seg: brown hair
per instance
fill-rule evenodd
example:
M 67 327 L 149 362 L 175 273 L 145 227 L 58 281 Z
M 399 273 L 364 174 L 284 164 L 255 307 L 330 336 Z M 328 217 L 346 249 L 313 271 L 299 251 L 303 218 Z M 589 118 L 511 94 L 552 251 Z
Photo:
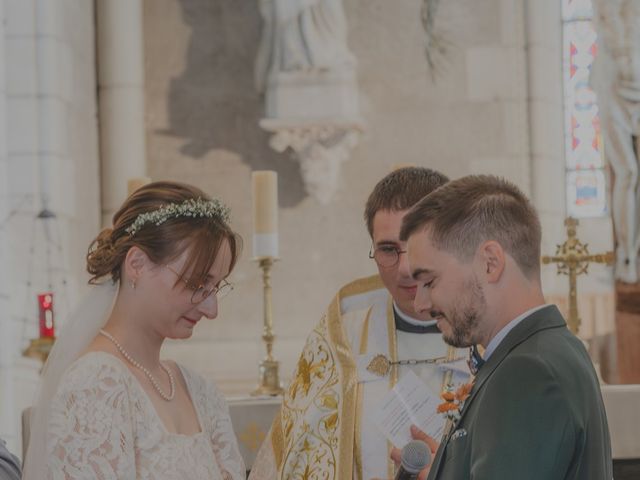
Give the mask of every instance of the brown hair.
M 210 197 L 197 187 L 175 182 L 163 181 L 148 184 L 136 190 L 113 216 L 113 227 L 102 230 L 89 246 L 87 257 L 87 270 L 92 276 L 89 283 L 96 283 L 109 274 L 114 282 L 121 278 L 121 267 L 129 249 L 135 245 L 146 253 L 150 260 L 157 264 L 173 260 L 191 246 L 191 251 L 181 274 L 191 285 L 200 285 L 204 282 L 224 241 L 228 241 L 232 256 L 230 270 L 235 266 L 242 246 L 241 238 L 225 222 L 222 218 L 192 217 L 174 217 L 157 226 L 152 222 L 146 223 L 131 236 L 126 230 L 140 214 L 156 211 L 161 207 L 171 203 L 180 203 L 192 199 L 210 200 Z
M 404 167 L 393 171 L 387 175 L 376 184 L 366 203 L 364 218 L 370 235 L 373 236 L 373 220 L 376 213 L 380 210 L 400 211 L 410 208 L 425 196 L 449 180 L 446 176 L 436 171 L 422 167 Z
M 465 261 L 471 258 L 481 243 L 490 240 L 497 241 L 507 253 L 513 257 L 525 275 L 531 276 L 539 272 L 541 233 L 540 222 L 535 208 L 517 186 L 499 177 L 486 175 L 471 175 L 452 181 L 430 194 L 415 205 L 404 218 L 400 237 L 403 241 L 420 229 L 429 229 L 433 244 L 436 248 L 454 253 Z

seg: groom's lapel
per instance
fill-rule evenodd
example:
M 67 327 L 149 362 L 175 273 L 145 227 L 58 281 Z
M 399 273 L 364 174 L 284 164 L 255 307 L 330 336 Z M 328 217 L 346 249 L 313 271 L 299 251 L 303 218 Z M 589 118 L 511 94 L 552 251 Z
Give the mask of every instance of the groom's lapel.
M 566 327 L 566 322 L 555 305 L 550 305 L 533 313 L 520 322 L 517 326 L 510 331 L 490 357 L 480 369 L 474 380 L 473 388 L 462 409 L 460 418 L 453 425 L 445 436 L 434 460 L 432 468 L 438 469 L 446 446 L 469 410 L 469 406 L 473 401 L 485 383 L 505 358 L 514 348 L 539 331 L 551 328 Z

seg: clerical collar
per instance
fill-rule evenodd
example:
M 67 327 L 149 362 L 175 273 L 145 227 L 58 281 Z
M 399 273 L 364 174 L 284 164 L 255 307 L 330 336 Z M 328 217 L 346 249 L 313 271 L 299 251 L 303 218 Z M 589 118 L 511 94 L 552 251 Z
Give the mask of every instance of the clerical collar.
M 437 328 L 435 320 L 425 321 L 418 320 L 410 317 L 401 311 L 394 302 L 393 307 L 394 317 L 396 330 L 397 330 L 409 333 L 435 333 L 440 334 L 440 330 Z

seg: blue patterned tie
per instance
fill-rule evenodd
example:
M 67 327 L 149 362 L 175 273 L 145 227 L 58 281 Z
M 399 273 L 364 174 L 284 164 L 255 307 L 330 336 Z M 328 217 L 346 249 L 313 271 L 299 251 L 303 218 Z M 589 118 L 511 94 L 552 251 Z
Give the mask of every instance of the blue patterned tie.
M 472 375 L 476 376 L 478 372 L 485 362 L 485 361 L 480 354 L 478 350 L 476 344 L 470 348 L 469 353 L 468 365 Z

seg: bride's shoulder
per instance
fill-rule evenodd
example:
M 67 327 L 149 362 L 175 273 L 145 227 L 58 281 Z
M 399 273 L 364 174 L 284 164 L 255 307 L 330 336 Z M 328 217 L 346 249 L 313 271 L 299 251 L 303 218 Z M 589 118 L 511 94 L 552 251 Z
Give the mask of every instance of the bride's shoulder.
M 138 402 L 131 375 L 127 375 L 126 367 L 117 358 L 105 352 L 91 352 L 83 355 L 74 361 L 64 373 L 51 400 L 50 424 L 59 431 L 65 431 L 68 417 L 73 419 L 72 424 L 90 436 L 92 432 L 97 432 L 111 427 L 118 428 L 128 425 L 134 412 L 140 410 L 131 408 Z
M 106 352 L 98 351 L 90 351 L 85 353 L 73 362 L 65 372 L 61 381 L 61 387 L 67 389 L 86 388 L 92 385 L 104 384 L 111 381 L 118 383 L 127 378 L 127 367 L 118 359 L 114 356 Z

